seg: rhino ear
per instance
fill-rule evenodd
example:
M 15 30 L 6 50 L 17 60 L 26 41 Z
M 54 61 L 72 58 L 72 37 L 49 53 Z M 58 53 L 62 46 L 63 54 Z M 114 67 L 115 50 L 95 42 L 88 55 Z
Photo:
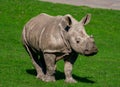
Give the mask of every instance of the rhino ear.
M 70 27 L 72 24 L 72 18 L 71 20 L 72 16 L 68 14 L 64 16 L 65 20 L 68 24 Z
M 90 22 L 91 16 L 91 14 L 87 14 L 85 17 L 84 16 L 80 22 L 81 23 L 84 25 L 86 25 Z
M 61 29 L 67 31 L 68 32 L 72 24 L 72 20 L 70 15 L 67 15 L 63 16 L 62 20 L 59 25 Z

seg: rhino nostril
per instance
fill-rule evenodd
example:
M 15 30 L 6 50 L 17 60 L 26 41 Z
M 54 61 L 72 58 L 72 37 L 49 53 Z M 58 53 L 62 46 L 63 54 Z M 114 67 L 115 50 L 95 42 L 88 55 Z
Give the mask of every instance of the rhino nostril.
M 93 51 L 97 53 L 98 51 L 99 50 L 95 47 L 94 46 Z
M 98 52 L 98 49 L 96 47 L 95 51 Z
M 97 47 L 95 46 L 93 46 L 93 49 L 97 49 Z
M 85 49 L 85 51 L 88 51 L 88 49 Z

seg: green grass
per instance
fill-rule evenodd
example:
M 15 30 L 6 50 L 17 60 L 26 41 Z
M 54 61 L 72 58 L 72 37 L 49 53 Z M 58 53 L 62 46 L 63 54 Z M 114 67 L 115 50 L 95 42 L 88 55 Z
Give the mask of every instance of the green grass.
M 120 11 L 115 10 L 97 9 L 86 7 L 75 6 L 60 4 L 55 4 L 46 2 L 42 2 L 37 0 L 0 0 L 0 87 L 120 87 Z M 95 36 L 95 40 L 97 45 L 99 49 L 99 53 L 97 55 L 89 57 L 81 56 L 78 58 L 74 66 L 73 72 L 73 76 L 78 80 L 78 83 L 74 84 L 68 84 L 64 82 L 63 66 L 63 61 L 59 61 L 57 64 L 57 69 L 58 71 L 56 75 L 57 81 L 54 83 L 46 83 L 36 79 L 35 74 L 36 74 L 31 62 L 31 61 L 28 55 L 22 46 L 21 41 L 21 35 L 22 29 L 25 23 L 31 18 L 43 12 L 52 15 L 61 15 L 70 14 L 78 20 L 80 20 L 85 14 L 90 13 L 92 14 L 92 19 L 90 23 L 86 26 L 86 30 L 88 34 L 92 34 Z

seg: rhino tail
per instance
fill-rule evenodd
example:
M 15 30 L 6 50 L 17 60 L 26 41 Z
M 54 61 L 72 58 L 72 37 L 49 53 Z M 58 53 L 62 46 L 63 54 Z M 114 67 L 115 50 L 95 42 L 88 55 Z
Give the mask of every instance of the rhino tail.
M 27 43 L 26 34 L 26 30 L 24 26 L 22 34 L 22 39 L 23 45 L 26 45 Z

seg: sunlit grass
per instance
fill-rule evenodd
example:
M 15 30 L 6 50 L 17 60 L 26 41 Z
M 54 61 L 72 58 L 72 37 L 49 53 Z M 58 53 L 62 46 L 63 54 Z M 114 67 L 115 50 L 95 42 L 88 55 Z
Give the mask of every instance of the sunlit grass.
M 37 0 L 1 0 L 0 3 L 0 87 L 119 87 L 120 85 L 120 31 L 120 11 L 115 10 L 111 10 L 97 9 L 86 7 L 75 6 L 60 4 L 55 4 L 46 2 L 42 2 Z M 30 59 L 28 55 L 22 46 L 21 41 L 21 35 L 22 29 L 25 23 L 31 18 L 41 13 L 47 13 L 51 15 L 61 15 L 70 14 L 78 20 L 79 20 L 85 15 L 88 13 L 92 13 L 92 18 L 90 24 L 86 25 L 86 30 L 89 34 L 93 34 L 95 38 L 96 43 L 99 49 L 99 53 L 96 55 L 91 57 L 79 56 L 74 66 L 73 73 L 73 77 L 77 79 L 78 83 L 74 84 L 68 84 L 64 83 L 64 75 L 63 70 L 64 64 L 62 60 L 57 63 L 57 70 L 56 77 L 57 81 L 54 83 L 46 83 L 39 80 L 35 77 L 36 73 L 33 67 Z

